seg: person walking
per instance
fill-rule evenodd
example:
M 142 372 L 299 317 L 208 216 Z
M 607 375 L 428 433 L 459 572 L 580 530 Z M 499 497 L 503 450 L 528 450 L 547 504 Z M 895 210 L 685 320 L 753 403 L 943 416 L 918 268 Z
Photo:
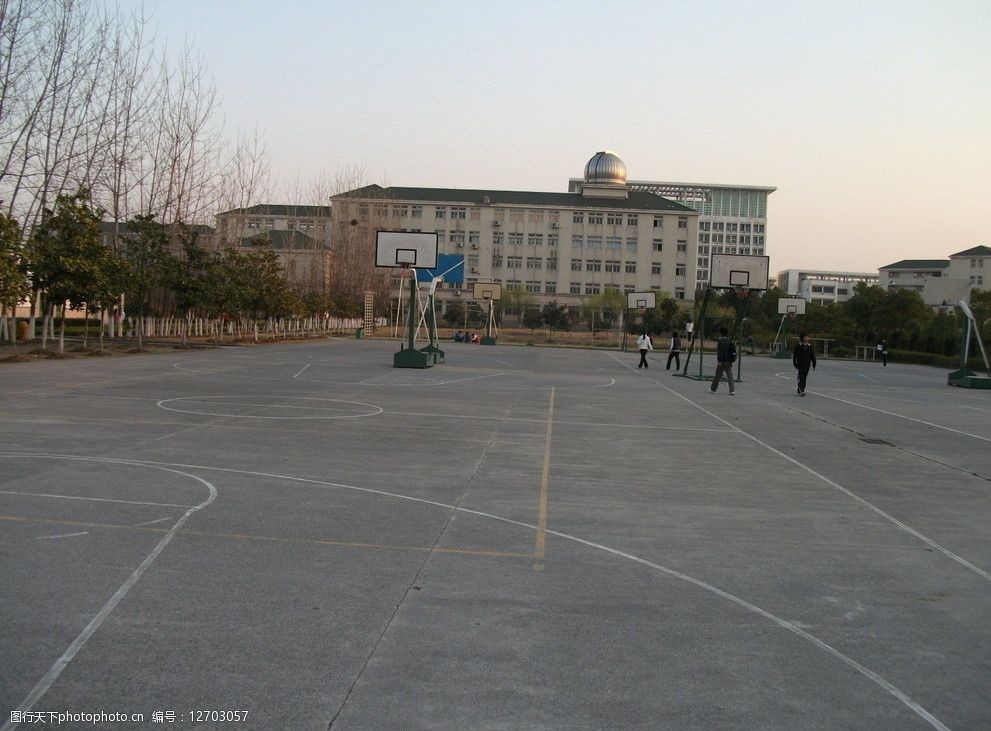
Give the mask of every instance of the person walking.
M 796 345 L 793 354 L 793 366 L 798 370 L 798 382 L 797 391 L 799 396 L 804 397 L 806 394 L 806 386 L 809 369 L 815 370 L 816 364 L 816 358 L 814 346 L 809 342 L 807 333 L 801 333 L 799 337 L 799 341 Z
M 888 351 L 887 346 L 885 340 L 881 340 L 876 346 L 876 350 L 882 361 L 883 366 L 887 366 L 887 359 Z
M 681 340 L 678 331 L 673 331 L 670 344 L 669 357 L 668 357 L 666 369 L 670 371 L 672 359 L 675 361 L 676 366 L 676 370 L 680 370 L 680 356 Z
M 729 390 L 731 396 L 735 394 L 735 386 L 732 371 L 732 367 L 737 357 L 735 344 L 728 338 L 728 329 L 722 326 L 719 331 L 720 335 L 717 341 L 717 365 L 710 392 L 716 393 L 720 380 L 724 372 L 726 376 Z
M 638 369 L 642 367 L 649 367 L 646 357 L 647 352 L 653 350 L 652 342 L 650 336 L 644 331 L 638 339 L 637 344 L 640 354 L 640 361 L 638 365 Z

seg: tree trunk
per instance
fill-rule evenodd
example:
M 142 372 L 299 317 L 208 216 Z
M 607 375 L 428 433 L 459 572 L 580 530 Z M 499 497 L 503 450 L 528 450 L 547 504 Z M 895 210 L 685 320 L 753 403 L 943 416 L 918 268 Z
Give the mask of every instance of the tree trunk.
M 88 307 L 84 309 L 84 316 L 85 320 L 84 325 L 84 331 L 83 348 L 85 349 L 88 344 L 89 315 Z
M 65 302 L 61 306 L 61 317 L 59 341 L 59 354 L 64 356 L 64 337 L 65 331 L 66 309 Z
M 49 328 L 49 322 L 50 316 L 48 307 L 46 309 L 43 316 L 42 327 L 42 344 L 41 348 L 43 351 L 47 350 L 47 339 Z

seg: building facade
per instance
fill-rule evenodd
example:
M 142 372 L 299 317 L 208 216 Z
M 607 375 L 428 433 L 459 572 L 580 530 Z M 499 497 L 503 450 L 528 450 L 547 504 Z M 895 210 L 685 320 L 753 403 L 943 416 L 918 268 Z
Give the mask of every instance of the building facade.
M 328 294 L 332 227 L 331 206 L 259 204 L 251 207 L 235 209 L 217 214 L 215 239 L 217 251 L 229 247 L 242 251 L 256 251 L 270 249 L 276 254 L 285 271 L 288 283 L 302 293 L 315 292 Z
M 777 188 L 764 186 L 738 186 L 637 180 L 628 183 L 631 190 L 646 192 L 683 204 L 699 213 L 694 287 L 704 287 L 709 280 L 709 262 L 712 253 L 752 255 L 766 255 L 768 197 Z M 570 179 L 568 188 L 574 190 L 582 182 L 578 179 Z
M 886 290 L 903 289 L 910 289 L 922 295 L 927 279 L 945 277 L 950 265 L 949 260 L 903 260 L 879 268 L 879 285 Z
M 822 270 L 789 269 L 778 272 L 776 281 L 778 287 L 791 296 L 801 297 L 809 301 L 814 301 L 822 303 L 841 302 L 848 300 L 854 293 L 854 287 L 859 283 L 874 285 L 878 284 L 879 276 L 874 273 L 845 272 Z
M 991 247 L 982 245 L 949 256 L 948 277 L 955 279 L 968 280 L 972 289 L 985 291 L 991 288 Z
M 625 164 L 612 153 L 599 152 L 586 164 L 585 175 L 575 190 L 567 193 L 366 186 L 334 197 L 335 225 L 351 225 L 374 218 L 379 229 L 437 232 L 440 254 L 463 254 L 467 289 L 475 281 L 491 281 L 530 292 L 539 305 L 555 299 L 561 305 L 579 305 L 584 298 L 612 290 L 619 292 L 648 291 L 665 292 L 678 299 L 692 300 L 697 279 L 698 212 L 687 206 L 627 185 Z M 439 301 L 455 301 L 461 296 L 461 286 L 446 285 L 439 290 Z

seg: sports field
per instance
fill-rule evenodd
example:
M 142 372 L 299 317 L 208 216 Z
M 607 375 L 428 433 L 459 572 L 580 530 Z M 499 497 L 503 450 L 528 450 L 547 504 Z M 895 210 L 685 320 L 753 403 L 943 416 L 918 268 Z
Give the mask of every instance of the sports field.
M 70 724 L 62 728 L 160 728 L 155 712 L 176 727 L 259 729 L 853 729 L 991 729 L 991 392 L 948 388 L 945 371 L 917 366 L 820 360 L 804 398 L 797 397 L 791 361 L 747 357 L 735 397 L 665 370 L 661 351 L 640 371 L 634 353 L 447 343 L 448 363 L 426 370 L 392 369 L 393 342 L 332 341 L 0 366 L 0 689 L 3 729 L 13 728 L 14 713 L 128 714 L 129 720 Z

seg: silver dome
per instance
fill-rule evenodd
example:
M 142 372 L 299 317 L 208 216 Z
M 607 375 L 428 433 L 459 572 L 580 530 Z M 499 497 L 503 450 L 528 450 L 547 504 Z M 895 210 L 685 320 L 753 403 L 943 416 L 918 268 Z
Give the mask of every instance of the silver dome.
M 586 183 L 598 183 L 626 185 L 627 173 L 626 167 L 622 160 L 612 152 L 600 151 L 595 154 L 586 165 L 584 177 Z

